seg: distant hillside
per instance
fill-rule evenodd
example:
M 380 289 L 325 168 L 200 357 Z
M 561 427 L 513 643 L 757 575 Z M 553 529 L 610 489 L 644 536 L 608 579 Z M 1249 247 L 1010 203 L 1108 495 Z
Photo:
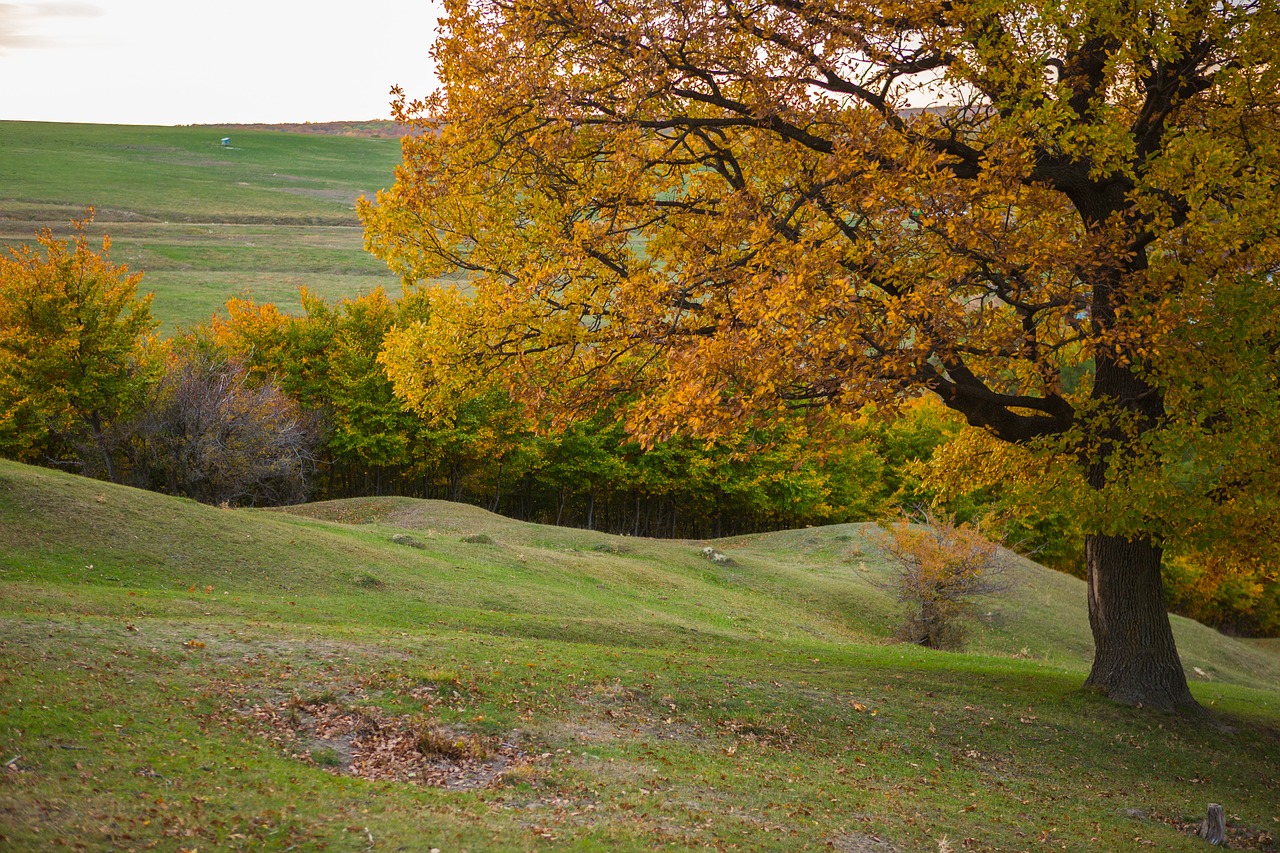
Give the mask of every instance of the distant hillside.
M 362 137 L 379 139 L 400 138 L 412 132 L 412 128 L 406 125 L 388 120 L 371 120 L 350 122 L 329 122 L 232 124 L 192 125 L 194 127 L 208 127 L 229 130 L 270 130 L 283 132 Z
M 104 214 L 130 221 L 356 225 L 352 210 L 355 199 L 388 185 L 401 151 L 393 138 L 244 128 L 235 132 L 227 146 L 221 142 L 233 132 L 225 127 L 161 127 L 13 122 L 0 122 L 0 214 L 7 219 L 56 219 L 94 205 Z
M 38 228 L 66 232 L 70 219 L 83 217 L 90 206 L 96 209 L 97 229 L 113 236 L 113 258 L 147 274 L 143 285 L 157 294 L 152 310 L 168 330 L 205 320 L 231 296 L 246 293 L 290 311 L 299 311 L 298 288 L 305 287 L 332 300 L 382 286 L 397 293 L 400 281 L 363 250 L 363 236 L 354 208 L 357 197 L 370 196 L 390 184 L 401 153 L 395 131 L 385 122 L 321 125 L 305 131 L 223 126 L 154 127 L 18 122 L 0 122 L 0 245 L 29 242 Z

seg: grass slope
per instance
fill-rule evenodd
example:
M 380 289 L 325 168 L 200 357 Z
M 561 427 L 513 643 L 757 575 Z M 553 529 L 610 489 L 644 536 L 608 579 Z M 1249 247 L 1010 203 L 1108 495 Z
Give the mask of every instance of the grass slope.
M 355 199 L 389 185 L 400 154 L 398 140 L 235 128 L 116 126 L 0 121 L 0 244 L 27 243 L 41 226 L 62 232 L 91 205 L 97 209 L 96 234 L 105 231 L 113 237 L 113 258 L 147 274 L 143 287 L 157 293 L 153 310 L 168 330 L 206 320 L 229 297 L 243 292 L 297 311 L 300 285 L 333 300 L 381 285 L 396 291 L 399 283 L 382 264 L 363 252 L 362 233 L 354 212 Z M 230 136 L 231 146 L 221 146 L 221 137 Z
M 716 541 L 734 565 L 712 565 L 696 543 L 641 540 L 517 523 L 467 506 L 402 499 L 369 499 L 308 505 L 287 511 L 225 510 L 0 461 L 0 762 L 0 846 L 43 850 L 60 843 L 89 849 L 580 850 L 718 849 L 883 851 L 952 850 L 1101 849 L 1200 850 L 1203 844 L 1177 828 L 1213 802 L 1225 803 L 1237 845 L 1273 849 L 1280 830 L 1280 658 L 1179 619 L 1174 626 L 1199 699 L 1214 710 L 1208 722 L 1122 708 L 1079 690 L 1090 651 L 1080 582 L 1019 560 L 1014 591 L 985 605 L 968 654 L 935 653 L 888 643 L 892 605 L 873 579 L 887 571 L 870 528 L 848 525 Z

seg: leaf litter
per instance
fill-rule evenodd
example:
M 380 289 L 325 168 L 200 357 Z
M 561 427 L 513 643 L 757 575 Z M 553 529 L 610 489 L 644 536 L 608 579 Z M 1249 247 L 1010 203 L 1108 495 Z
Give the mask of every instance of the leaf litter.
M 329 701 L 305 702 L 290 700 L 277 704 L 254 705 L 244 712 L 266 729 L 268 736 L 288 744 L 294 757 L 332 773 L 374 781 L 392 781 L 453 790 L 471 790 L 501 785 L 505 775 L 533 764 L 533 757 L 520 748 L 515 738 L 482 737 L 414 715 L 394 715 L 374 706 L 349 707 Z

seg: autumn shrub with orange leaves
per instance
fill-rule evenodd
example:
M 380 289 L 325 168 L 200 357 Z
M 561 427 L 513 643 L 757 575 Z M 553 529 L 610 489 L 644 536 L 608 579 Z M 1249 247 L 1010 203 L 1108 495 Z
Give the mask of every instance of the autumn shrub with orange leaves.
M 962 647 L 965 636 L 964 618 L 971 613 L 975 598 L 1008 590 L 1009 583 L 1005 576 L 1006 553 L 1000 545 L 987 538 L 979 526 L 969 523 L 957 523 L 951 518 L 927 509 L 919 512 L 914 519 L 904 516 L 887 524 L 881 544 L 893 567 L 885 586 L 894 594 L 903 611 L 903 620 L 897 631 L 900 640 L 935 649 L 956 649 Z

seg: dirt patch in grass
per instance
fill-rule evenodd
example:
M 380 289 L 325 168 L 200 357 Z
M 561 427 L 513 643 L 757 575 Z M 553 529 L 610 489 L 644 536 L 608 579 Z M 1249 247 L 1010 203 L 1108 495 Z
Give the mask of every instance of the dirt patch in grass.
M 580 717 L 575 725 L 565 728 L 577 740 L 588 743 L 599 743 L 645 737 L 660 740 L 708 743 L 708 734 L 695 722 L 691 722 L 678 712 L 669 695 L 651 696 L 640 690 L 624 687 L 620 684 L 602 684 L 576 691 L 573 699 L 589 713 Z
M 497 786 L 509 775 L 522 776 L 533 761 L 512 738 L 482 737 L 411 715 L 393 715 L 372 706 L 349 707 L 333 702 L 300 703 L 291 701 L 275 706 L 256 706 L 247 713 L 265 728 L 267 736 L 285 740 L 295 757 L 333 773 L 375 781 L 395 781 L 456 790 L 467 790 Z

